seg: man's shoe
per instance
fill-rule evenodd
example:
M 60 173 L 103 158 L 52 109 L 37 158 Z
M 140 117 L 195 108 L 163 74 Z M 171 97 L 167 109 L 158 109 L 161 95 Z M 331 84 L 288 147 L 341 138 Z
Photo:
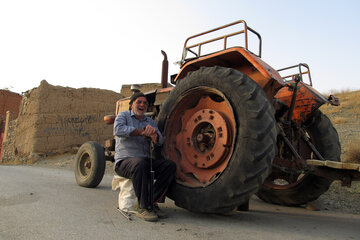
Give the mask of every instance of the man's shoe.
M 154 204 L 153 207 L 154 211 L 158 217 L 158 218 L 163 219 L 168 218 L 168 215 L 162 210 L 161 210 L 157 204 Z
M 146 221 L 153 222 L 154 222 L 158 221 L 158 217 L 155 213 L 154 211 L 149 211 L 146 209 L 141 209 L 139 208 L 137 212 L 136 210 L 136 215 L 140 218 Z

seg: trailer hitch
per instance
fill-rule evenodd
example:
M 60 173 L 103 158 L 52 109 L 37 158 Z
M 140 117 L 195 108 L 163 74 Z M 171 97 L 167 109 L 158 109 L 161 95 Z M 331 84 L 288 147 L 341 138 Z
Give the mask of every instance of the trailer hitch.
M 340 100 L 336 97 L 334 95 L 330 95 L 327 100 L 328 100 L 331 105 L 335 106 L 339 106 L 340 104 Z

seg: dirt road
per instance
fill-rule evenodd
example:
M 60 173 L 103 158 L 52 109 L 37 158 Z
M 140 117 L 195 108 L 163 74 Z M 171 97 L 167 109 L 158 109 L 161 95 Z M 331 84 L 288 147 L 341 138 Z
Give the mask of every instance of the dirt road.
M 111 175 L 106 175 L 98 188 L 88 189 L 77 186 L 72 171 L 66 169 L 46 168 L 34 166 L 0 166 L 0 239 L 128 239 L 183 239 L 284 239 L 359 239 L 360 215 L 335 213 L 330 211 L 309 211 L 305 209 L 284 207 L 266 204 L 254 197 L 251 201 L 249 212 L 238 212 L 230 216 L 198 214 L 192 213 L 177 207 L 168 199 L 164 209 L 171 217 L 156 223 L 148 223 L 135 218 L 132 222 L 127 220 L 116 211 L 117 192 L 111 190 Z

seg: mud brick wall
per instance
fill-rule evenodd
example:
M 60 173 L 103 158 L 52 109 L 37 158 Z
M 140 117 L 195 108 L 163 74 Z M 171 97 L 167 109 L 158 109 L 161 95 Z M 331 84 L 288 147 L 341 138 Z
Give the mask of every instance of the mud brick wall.
M 18 115 L 19 111 L 19 107 L 22 100 L 22 96 L 16 93 L 6 90 L 0 90 L 0 120 L 5 120 L 6 112 L 9 111 L 12 113 L 12 118 L 11 120 L 15 119 Z
M 159 83 L 149 83 L 147 84 L 138 84 L 140 87 L 140 91 L 144 93 L 157 89 L 161 88 L 161 84 Z M 131 84 L 129 85 L 122 85 L 121 92 L 121 93 L 124 97 L 128 97 L 132 95 L 134 93 L 131 90 Z
M 13 120 L 8 123 L 8 129 L 6 139 L 3 143 L 2 148 L 1 160 L 0 163 L 5 163 L 15 159 L 16 157 L 16 153 L 14 145 L 15 133 L 14 128 L 15 130 L 16 122 L 18 120 Z
M 55 86 L 50 85 L 44 79 L 39 87 L 25 93 L 17 123 L 15 136 L 15 143 L 16 151 L 22 154 L 33 154 L 31 153 L 43 154 L 62 153 L 68 151 L 74 146 L 78 146 L 87 141 L 96 141 L 103 145 L 105 140 L 112 137 L 112 126 L 104 124 L 103 119 L 104 115 L 114 114 L 116 101 L 121 98 L 121 94 L 106 90 L 87 88 L 76 89 L 67 87 Z
M 6 90 L 0 90 L 0 160 L 3 152 L 3 142 L 5 135 L 5 131 L 6 121 L 9 121 L 17 118 L 19 112 L 19 108 L 22 98 L 22 96 L 16 93 Z M 6 113 L 9 112 L 10 114 L 8 120 L 6 120 Z

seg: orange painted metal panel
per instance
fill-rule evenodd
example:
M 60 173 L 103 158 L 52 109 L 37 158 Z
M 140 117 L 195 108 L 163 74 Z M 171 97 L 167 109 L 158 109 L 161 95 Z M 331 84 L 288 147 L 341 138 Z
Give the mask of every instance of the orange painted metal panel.
M 299 124 L 305 122 L 308 117 L 313 111 L 317 109 L 328 100 L 323 96 L 320 93 L 310 86 L 302 82 L 299 82 L 297 91 L 297 95 L 292 119 Z M 288 106 L 290 107 L 293 91 L 294 83 L 295 82 L 291 81 L 289 86 L 283 88 L 279 90 L 275 97 L 276 98 L 284 102 Z
M 199 58 L 188 62 L 183 66 L 179 73 L 176 77 L 174 81 L 175 82 L 185 77 L 188 72 L 196 70 L 203 66 L 209 67 L 214 66 L 218 66 L 232 68 L 237 70 L 247 75 L 255 81 L 260 87 L 264 89 L 270 99 L 274 96 L 274 95 L 281 87 L 285 86 L 285 82 L 278 73 L 278 72 L 258 57 L 247 50 L 243 48 L 239 47 L 234 47 Z

